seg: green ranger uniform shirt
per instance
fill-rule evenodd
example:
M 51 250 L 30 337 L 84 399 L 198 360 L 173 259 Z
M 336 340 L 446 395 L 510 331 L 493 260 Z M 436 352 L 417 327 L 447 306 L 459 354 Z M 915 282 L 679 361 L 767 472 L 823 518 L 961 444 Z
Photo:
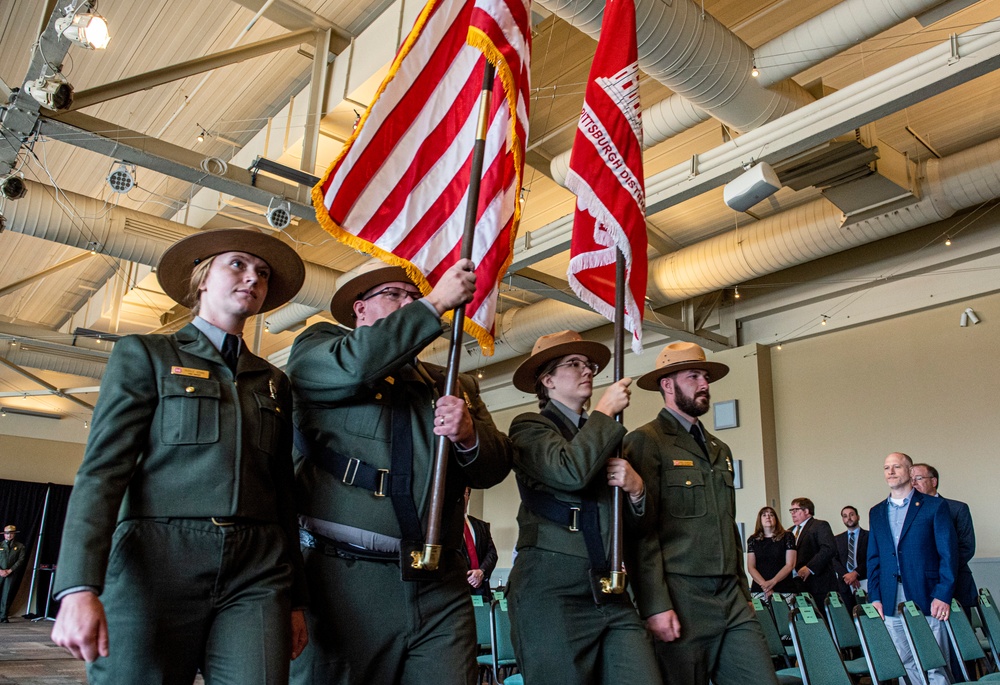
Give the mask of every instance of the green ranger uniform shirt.
M 707 458 L 694 439 L 665 407 L 655 419 L 626 436 L 624 444 L 626 453 L 641 475 L 646 485 L 647 505 L 657 511 L 649 530 L 639 542 L 639 561 L 633 579 L 640 615 L 645 618 L 674 608 L 667 583 L 671 574 L 706 577 L 735 576 L 748 602 L 750 595 L 743 567 L 743 554 L 735 517 L 736 509 L 732 452 L 723 442 L 704 431 L 708 454 Z
M 349 330 L 330 323 L 316 323 L 295 339 L 286 369 L 293 384 L 295 425 L 309 443 L 361 461 L 377 469 L 391 470 L 393 439 L 412 440 L 412 496 L 422 523 L 429 503 L 433 463 L 437 437 L 433 432 L 435 401 L 444 383 L 440 368 L 416 362 L 416 355 L 443 333 L 441 321 L 424 302 L 412 302 L 371 325 Z M 471 416 L 479 447 L 465 453 L 451 449 L 442 519 L 442 548 L 463 549 L 463 496 L 465 487 L 486 488 L 501 482 L 510 471 L 512 449 L 509 439 L 496 429 L 472 378 L 462 373 L 459 382 Z M 390 496 L 375 497 L 372 491 L 346 484 L 344 474 L 329 472 L 316 460 L 296 453 L 296 497 L 301 515 L 398 540 L 402 537 Z M 409 414 L 410 436 L 392 435 L 393 405 L 405 407 Z
M 26 560 L 26 553 L 24 544 L 16 540 L 2 540 L 0 543 L 0 570 L 8 570 L 12 571 L 11 577 L 23 566 Z
M 106 369 L 84 457 L 70 498 L 53 592 L 84 586 L 103 589 L 115 525 L 128 519 L 162 517 L 187 518 L 235 517 L 281 525 L 285 532 L 288 560 L 294 570 L 293 606 L 303 606 L 307 600 L 292 490 L 293 482 L 290 384 L 282 371 L 246 350 L 239 356 L 238 382 L 206 335 L 190 323 L 173 335 L 126 336 L 117 342 Z

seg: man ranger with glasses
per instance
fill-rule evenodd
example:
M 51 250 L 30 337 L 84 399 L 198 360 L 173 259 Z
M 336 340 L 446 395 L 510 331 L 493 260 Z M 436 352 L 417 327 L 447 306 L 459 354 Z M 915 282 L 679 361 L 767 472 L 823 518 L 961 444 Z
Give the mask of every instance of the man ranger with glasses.
M 307 613 L 311 645 L 293 665 L 292 682 L 349 685 L 429 682 L 462 685 L 475 682 L 475 622 L 466 579 L 467 566 L 463 556 L 464 488 L 486 488 L 503 481 L 511 469 L 512 449 L 508 438 L 497 430 L 470 376 L 460 375 L 460 397 L 444 395 L 442 369 L 418 361 L 416 355 L 442 334 L 441 315 L 472 298 L 476 281 L 471 260 L 461 260 L 446 271 L 425 299 L 403 268 L 372 261 L 341 278 L 330 309 L 342 327 L 327 323 L 314 324 L 295 340 L 286 369 L 293 386 L 296 435 L 296 480 L 302 543 L 311 600 Z M 443 434 L 451 443 L 443 508 L 440 572 L 434 578 L 413 578 L 407 544 L 424 540 L 436 439 Z

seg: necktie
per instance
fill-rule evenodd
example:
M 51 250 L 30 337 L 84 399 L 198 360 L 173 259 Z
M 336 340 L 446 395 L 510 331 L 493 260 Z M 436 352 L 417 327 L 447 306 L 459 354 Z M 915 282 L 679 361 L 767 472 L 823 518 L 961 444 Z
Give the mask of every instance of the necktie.
M 697 424 L 693 424 L 690 429 L 690 433 L 699 446 L 706 457 L 708 456 L 708 452 L 707 447 L 701 432 L 700 428 Z
M 227 333 L 224 338 L 221 353 L 223 360 L 235 375 L 237 366 L 240 347 L 238 336 Z
M 799 535 L 801 531 L 801 527 L 800 525 L 796 525 L 793 529 L 794 537 L 796 542 L 797 542 Z
M 854 531 L 850 531 L 848 534 L 848 553 L 847 568 L 848 572 L 853 572 L 856 568 L 856 540 Z
M 470 569 L 475 570 L 480 568 L 478 557 L 475 547 L 475 543 L 473 537 L 470 524 L 467 519 L 464 528 L 464 536 L 466 549 L 470 562 Z
M 586 425 L 587 419 L 586 417 L 581 415 L 581 416 L 578 423 L 578 428 L 581 429 Z

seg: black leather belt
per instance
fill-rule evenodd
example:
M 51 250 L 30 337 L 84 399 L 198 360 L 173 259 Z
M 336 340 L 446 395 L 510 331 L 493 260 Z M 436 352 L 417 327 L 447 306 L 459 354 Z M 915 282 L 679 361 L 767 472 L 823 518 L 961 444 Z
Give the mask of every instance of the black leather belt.
M 300 530 L 300 541 L 302 546 L 315 549 L 326 556 L 333 556 L 346 559 L 355 560 L 399 563 L 399 552 L 385 552 L 370 550 L 334 540 L 310 531 Z

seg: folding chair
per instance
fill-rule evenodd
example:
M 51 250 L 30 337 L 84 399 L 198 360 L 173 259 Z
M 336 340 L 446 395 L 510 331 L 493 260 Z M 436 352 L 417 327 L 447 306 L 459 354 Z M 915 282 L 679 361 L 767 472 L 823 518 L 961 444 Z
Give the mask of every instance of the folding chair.
M 862 650 L 874 683 L 894 682 L 899 678 L 906 677 L 906 672 L 882 618 L 871 603 L 858 604 L 854 609 L 854 621 L 860 639 Z
M 472 600 L 476 625 L 477 657 L 477 662 L 479 673 L 477 682 L 482 683 L 485 675 L 491 671 L 492 665 L 491 632 L 491 604 L 483 596 L 473 595 Z
M 856 605 L 868 603 L 868 594 L 864 589 L 859 587 L 858 589 L 854 591 L 854 595 L 856 600 Z
M 510 635 L 511 629 L 506 599 L 499 599 L 491 604 L 491 630 L 492 670 L 494 682 L 498 684 L 515 685 L 519 682 L 523 682 L 520 675 L 511 675 L 511 671 L 516 669 L 516 661 Z
M 794 648 L 786 647 L 782 642 L 772 615 L 767 606 L 759 599 L 755 597 L 752 601 L 756 618 L 758 619 L 765 637 L 770 654 L 772 659 L 781 659 L 786 667 L 791 667 L 789 656 L 794 656 Z
M 929 685 L 927 671 L 948 667 L 948 660 L 942 651 L 925 616 L 918 606 L 912 601 L 907 601 L 899 604 L 897 610 L 902 619 L 902 626 L 919 671 L 923 681 L 923 685 Z
M 977 604 L 971 607 L 968 614 L 971 626 L 977 638 L 982 649 L 987 656 L 987 660 L 990 661 L 992 656 L 990 641 L 986 635 L 982 617 L 982 612 Z M 994 659 L 991 663 L 991 670 L 998 670 Z
M 953 600 L 949 619 L 946 624 L 947 633 L 952 647 L 959 656 L 957 660 L 961 671 L 957 676 L 961 675 L 965 682 L 1000 682 L 1000 673 L 993 673 L 977 678 L 970 677 L 968 663 L 986 662 L 986 656 L 974 631 L 961 605 L 957 600 Z
M 783 596 L 776 593 L 771 596 L 771 608 L 779 636 L 783 638 L 790 638 L 789 621 L 789 607 Z M 997 637 L 1000 638 L 1000 633 Z
M 863 657 L 851 658 L 861 646 L 860 638 L 852 620 L 838 592 L 829 592 L 824 601 L 826 616 L 834 641 L 844 660 L 844 666 L 852 676 L 870 675 L 867 663 Z
M 845 668 L 837 648 L 825 624 L 810 606 L 792 608 L 790 612 L 790 628 L 798 664 L 798 668 L 804 685 L 852 685 L 852 681 Z
M 982 619 L 982 626 L 988 640 L 990 649 L 995 665 L 1000 669 L 1000 657 L 998 657 L 998 648 L 1000 648 L 1000 612 L 993 601 L 991 594 L 987 588 L 981 588 L 979 592 L 978 601 L 979 612 Z

